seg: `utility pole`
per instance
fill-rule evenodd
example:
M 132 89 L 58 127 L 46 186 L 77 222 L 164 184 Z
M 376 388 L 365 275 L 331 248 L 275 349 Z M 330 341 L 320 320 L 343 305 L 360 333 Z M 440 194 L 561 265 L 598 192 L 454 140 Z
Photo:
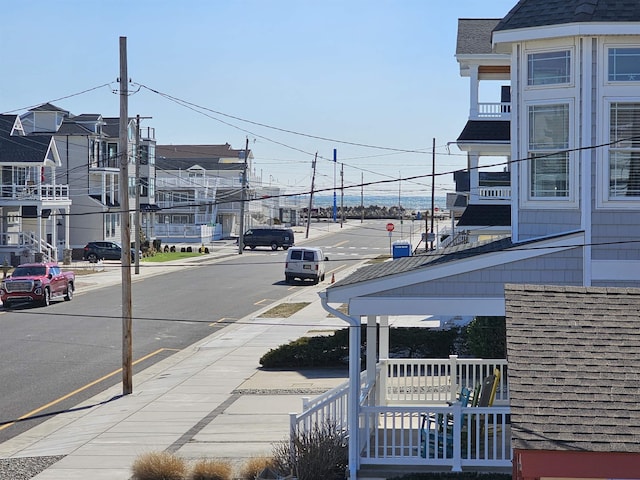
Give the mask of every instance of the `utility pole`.
M 363 223 L 364 219 L 364 214 L 363 195 L 363 189 L 364 183 L 363 176 L 363 172 L 361 172 L 361 223 Z
M 435 234 L 434 229 L 434 216 L 435 202 L 434 198 L 435 194 L 435 163 L 436 159 L 435 154 L 435 138 L 433 138 L 432 147 L 432 175 L 431 198 L 431 237 L 432 239 L 430 245 L 430 249 L 433 250 L 434 248 L 434 244 L 433 239 Z
M 134 225 L 135 223 L 135 268 L 134 273 L 138 275 L 140 270 L 139 261 L 140 261 L 138 252 L 140 251 L 140 192 L 140 157 L 141 159 L 140 150 L 140 117 L 139 113 L 136 117 L 135 158 L 135 202 L 136 208 Z
M 341 174 L 340 172 L 341 178 L 341 218 L 340 227 L 343 228 L 344 216 L 344 163 L 341 163 Z
M 337 149 L 334 148 L 333 152 L 334 174 L 334 179 L 333 202 L 333 223 L 337 222 L 337 206 L 336 183 L 336 176 L 337 154 Z
M 244 248 L 244 230 L 245 226 L 244 224 L 246 193 L 245 195 L 246 185 L 247 166 L 248 156 L 248 150 L 249 140 L 247 136 L 246 141 L 244 155 L 244 162 L 242 171 L 241 182 L 241 194 L 240 217 L 240 223 L 239 227 L 240 231 L 239 235 L 238 244 L 239 249 L 238 253 L 242 255 Z
M 305 238 L 309 237 L 310 224 L 311 220 L 311 213 L 313 202 L 314 185 L 315 179 L 316 168 L 317 156 L 317 151 L 312 164 L 312 171 L 313 169 L 312 177 L 310 197 L 309 201 L 309 205 L 307 215 L 307 220 L 306 233 Z
M 128 126 L 129 122 L 128 115 L 128 82 L 126 37 L 119 37 L 120 55 L 120 103 L 119 136 L 120 169 L 119 188 L 121 214 L 121 244 L 122 248 L 121 259 L 122 307 L 122 367 L 123 395 L 131 394 L 133 390 L 132 385 L 132 312 L 131 289 L 131 254 L 130 223 L 128 177 Z

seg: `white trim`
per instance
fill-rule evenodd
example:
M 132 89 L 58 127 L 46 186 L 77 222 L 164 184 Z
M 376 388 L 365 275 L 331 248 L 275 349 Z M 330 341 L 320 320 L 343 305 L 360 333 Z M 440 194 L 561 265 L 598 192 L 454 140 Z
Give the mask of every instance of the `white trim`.
M 505 302 L 504 297 L 496 297 L 492 298 L 484 297 L 451 297 L 447 298 L 443 297 L 360 297 L 352 299 L 349 303 L 349 311 L 351 315 L 359 316 L 376 314 L 381 315 L 444 315 L 505 316 Z
M 618 35 L 638 35 L 638 22 L 622 22 L 600 23 L 589 22 L 587 23 L 577 23 L 554 25 L 545 27 L 537 26 L 527 28 L 501 31 L 495 31 L 492 35 L 492 42 L 495 47 L 499 44 L 521 42 L 535 40 L 545 40 L 570 37 L 610 35 L 620 36 Z
M 592 280 L 623 281 L 640 281 L 640 261 L 622 260 L 592 260 Z
M 593 145 L 597 143 L 598 132 L 592 133 L 592 123 L 594 103 L 597 111 L 597 99 L 599 92 L 593 90 L 598 87 L 598 81 L 594 87 L 592 79 L 593 67 L 594 39 L 590 38 L 580 39 L 580 77 L 579 81 L 582 110 L 580 122 L 581 126 L 579 145 Z M 593 162 L 598 153 L 591 149 L 578 152 L 579 164 L 582 169 L 581 176 L 580 199 L 581 209 L 581 224 L 585 232 L 585 248 L 582 261 L 583 265 L 583 286 L 591 286 L 591 266 L 592 210 L 591 191 Z
M 579 171 L 578 154 L 574 151 L 568 151 L 569 170 L 568 174 L 569 192 L 568 197 L 538 197 L 530 198 L 529 186 L 530 178 L 530 160 L 525 160 L 526 168 L 520 168 L 521 173 L 519 177 L 520 196 L 519 207 L 524 210 L 529 209 L 579 209 Z M 575 104 L 575 97 L 551 98 L 544 99 L 526 100 L 523 106 L 523 114 L 520 118 L 521 122 L 521 141 L 523 157 L 528 157 L 529 149 L 529 107 L 534 106 L 568 105 L 569 113 L 569 129 L 568 150 L 574 148 L 579 137 L 579 124 Z M 553 92 L 549 88 L 548 92 Z

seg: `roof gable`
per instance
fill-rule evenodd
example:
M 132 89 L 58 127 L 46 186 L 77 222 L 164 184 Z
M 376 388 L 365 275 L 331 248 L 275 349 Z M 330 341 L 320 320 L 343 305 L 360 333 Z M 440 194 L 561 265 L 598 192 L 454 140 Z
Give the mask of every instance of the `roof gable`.
M 637 326 L 640 307 L 640 289 L 526 285 L 505 285 L 505 291 L 512 432 L 514 448 L 541 450 L 576 450 L 610 452 L 640 452 L 640 409 L 638 405 L 638 385 L 640 381 L 640 331 Z

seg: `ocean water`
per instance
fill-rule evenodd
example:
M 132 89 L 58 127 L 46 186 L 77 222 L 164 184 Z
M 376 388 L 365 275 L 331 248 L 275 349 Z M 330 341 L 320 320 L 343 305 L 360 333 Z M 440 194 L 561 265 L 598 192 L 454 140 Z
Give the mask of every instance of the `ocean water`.
M 366 207 L 372 206 L 387 207 L 397 207 L 399 203 L 402 208 L 411 211 L 425 211 L 431 209 L 431 196 L 409 196 L 403 197 L 384 195 L 364 195 L 362 202 L 360 195 L 345 195 L 342 198 L 339 191 L 336 196 L 336 204 L 339 209 L 342 203 L 345 207 L 354 206 L 359 206 L 362 204 Z M 333 195 L 323 195 L 313 195 L 313 207 L 333 208 Z M 434 205 L 442 211 L 446 208 L 446 198 L 436 196 L 434 199 Z M 306 200 L 308 203 L 308 196 Z

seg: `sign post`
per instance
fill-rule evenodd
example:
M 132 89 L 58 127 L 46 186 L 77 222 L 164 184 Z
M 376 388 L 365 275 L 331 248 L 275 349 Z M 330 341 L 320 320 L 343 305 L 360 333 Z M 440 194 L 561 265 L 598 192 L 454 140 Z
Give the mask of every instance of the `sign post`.
M 389 239 L 390 251 L 390 255 L 392 255 L 392 243 L 391 239 L 392 237 L 392 233 L 395 227 L 393 223 L 389 222 L 386 226 L 386 229 L 389 233 Z

